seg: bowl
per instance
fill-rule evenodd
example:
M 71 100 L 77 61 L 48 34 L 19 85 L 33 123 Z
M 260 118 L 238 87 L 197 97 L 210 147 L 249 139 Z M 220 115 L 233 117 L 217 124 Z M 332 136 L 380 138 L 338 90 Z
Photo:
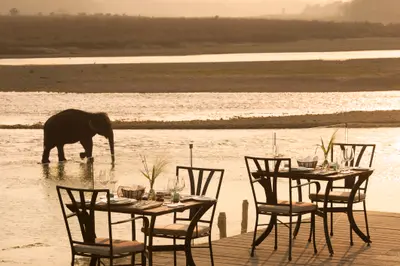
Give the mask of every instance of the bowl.
M 299 167 L 314 168 L 316 168 L 318 161 L 297 161 Z
M 145 191 L 145 187 L 138 185 L 134 186 L 122 186 L 118 187 L 118 196 L 139 200 L 142 198 Z

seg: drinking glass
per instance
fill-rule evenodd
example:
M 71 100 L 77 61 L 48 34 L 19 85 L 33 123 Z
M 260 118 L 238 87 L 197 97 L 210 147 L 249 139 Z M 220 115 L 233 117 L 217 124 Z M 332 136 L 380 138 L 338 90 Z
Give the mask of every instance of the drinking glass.
M 343 158 L 345 162 L 346 167 L 345 168 L 345 172 L 349 172 L 350 170 L 350 163 L 354 158 L 354 151 L 352 147 L 346 147 L 343 152 Z
M 177 177 L 176 181 L 175 190 L 176 191 L 180 193 L 181 192 L 182 192 L 185 187 L 185 179 L 182 177 Z M 180 200 L 180 194 L 179 197 L 178 205 L 182 204 Z

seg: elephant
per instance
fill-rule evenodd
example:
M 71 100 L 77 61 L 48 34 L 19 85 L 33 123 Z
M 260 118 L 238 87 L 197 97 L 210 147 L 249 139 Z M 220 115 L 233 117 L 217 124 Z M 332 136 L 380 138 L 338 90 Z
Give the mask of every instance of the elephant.
M 107 114 L 103 112 L 93 113 L 75 109 L 67 109 L 52 116 L 45 122 L 43 130 L 44 130 L 44 147 L 42 158 L 42 163 L 49 163 L 50 150 L 57 146 L 58 152 L 58 158 L 60 162 L 66 161 L 64 153 L 64 145 L 75 143 L 79 141 L 83 147 L 85 151 L 80 153 L 80 158 L 83 159 L 87 157 L 89 161 L 93 161 L 92 152 L 93 146 L 93 142 L 92 138 L 97 134 L 101 135 L 108 139 L 111 155 L 113 165 L 115 160 L 114 151 L 114 136 L 111 122 Z

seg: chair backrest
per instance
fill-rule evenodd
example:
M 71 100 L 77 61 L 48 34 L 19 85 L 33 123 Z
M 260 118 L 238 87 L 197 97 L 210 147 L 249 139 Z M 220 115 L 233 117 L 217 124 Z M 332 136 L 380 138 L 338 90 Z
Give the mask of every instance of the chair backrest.
M 205 196 L 215 198 L 217 201 L 219 196 L 223 178 L 224 174 L 224 169 L 206 168 L 194 167 L 180 166 L 176 166 L 176 174 L 177 178 L 184 178 L 186 185 L 190 190 L 190 195 Z M 216 203 L 207 213 L 210 213 L 207 218 L 205 214 L 201 219 L 201 222 L 208 223 L 211 227 L 213 222 L 216 207 Z M 176 217 L 175 216 L 176 220 L 191 220 L 197 212 L 199 210 L 191 209 L 190 213 L 188 218 Z
M 278 173 L 285 167 L 285 171 L 291 172 L 291 158 L 268 158 L 245 156 L 246 166 L 256 207 L 257 211 L 259 204 L 278 205 L 278 185 L 277 187 L 279 177 Z M 280 178 L 289 181 L 288 190 L 289 194 L 289 198 L 287 206 L 291 206 L 292 200 L 292 178 L 290 177 Z M 256 188 L 256 185 L 260 185 L 262 188 L 261 190 Z
M 354 152 L 354 158 L 348 165 L 348 166 L 355 167 L 372 167 L 376 144 L 365 144 L 343 143 L 333 143 L 333 146 L 331 150 L 331 160 L 333 161 L 336 159 L 335 156 L 342 156 L 346 148 L 352 148 Z
M 110 193 L 108 189 L 80 189 L 61 186 L 56 187 L 62 212 L 66 227 L 71 247 L 71 249 L 74 249 L 74 244 L 81 244 L 102 247 L 108 247 L 112 255 L 112 241 L 111 218 L 110 205 L 107 203 L 107 209 L 108 213 L 107 217 L 108 221 L 108 230 L 109 244 L 102 244 L 94 242 L 96 238 L 95 217 L 95 205 L 100 199 L 100 195 L 105 197 L 105 199 L 110 199 Z M 80 234 L 77 234 L 71 231 L 75 228 L 77 224 L 80 230 Z
M 366 144 L 344 143 L 334 143 L 331 152 L 331 160 L 334 161 L 336 156 L 340 156 L 342 158 L 344 152 L 346 148 L 351 148 L 354 152 L 354 158 L 345 166 L 354 167 L 372 167 L 376 145 L 374 144 Z M 335 186 L 332 188 L 342 188 L 351 189 L 354 185 L 357 180 L 356 178 L 349 178 L 344 180 L 344 186 Z M 366 191 L 368 183 L 368 179 L 359 189 Z

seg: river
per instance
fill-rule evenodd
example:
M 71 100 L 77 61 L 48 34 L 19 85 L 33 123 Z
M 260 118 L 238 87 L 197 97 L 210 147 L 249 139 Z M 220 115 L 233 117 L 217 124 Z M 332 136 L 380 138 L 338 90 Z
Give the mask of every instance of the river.
M 365 51 L 342 51 L 320 52 L 294 52 L 272 53 L 243 53 L 221 54 L 207 54 L 191 55 L 169 56 L 128 56 L 120 57 L 116 56 L 112 57 L 69 57 L 47 58 L 29 58 L 7 59 L 0 59 L 0 65 L 11 65 L 15 66 L 22 65 L 71 65 L 94 64 L 143 64 L 166 63 L 211 63 L 234 62 L 252 62 L 275 61 L 296 61 L 319 60 L 338 60 L 365 59 L 400 58 L 400 50 L 367 50 Z

